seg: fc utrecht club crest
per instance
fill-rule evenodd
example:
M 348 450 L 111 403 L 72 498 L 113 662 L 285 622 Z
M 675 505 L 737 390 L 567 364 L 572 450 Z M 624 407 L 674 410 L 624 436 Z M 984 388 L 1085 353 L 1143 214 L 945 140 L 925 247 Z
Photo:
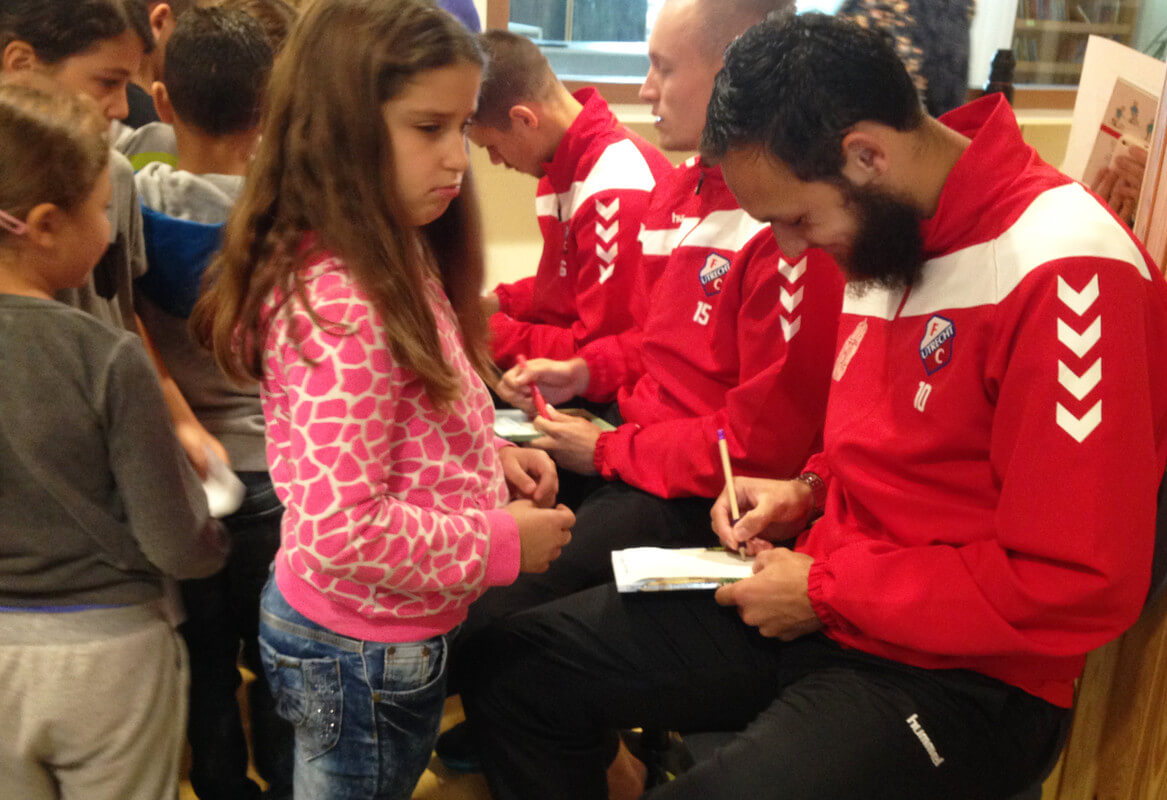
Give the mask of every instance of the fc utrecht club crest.
M 944 317 L 935 314 L 926 322 L 924 335 L 920 341 L 919 350 L 926 372 L 930 375 L 948 364 L 952 357 L 955 332 L 954 322 Z
M 705 293 L 707 297 L 718 294 L 721 290 L 723 279 L 730 269 L 730 260 L 716 253 L 711 253 L 707 257 L 699 273 L 699 278 Z

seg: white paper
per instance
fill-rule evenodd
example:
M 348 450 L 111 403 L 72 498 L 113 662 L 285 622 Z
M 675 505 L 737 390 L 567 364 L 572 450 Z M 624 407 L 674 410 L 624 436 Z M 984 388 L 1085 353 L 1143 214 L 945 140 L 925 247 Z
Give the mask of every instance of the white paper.
M 208 474 L 203 483 L 203 488 L 206 495 L 209 511 L 212 517 L 220 519 L 234 513 L 242 504 L 246 491 L 246 487 L 226 464 L 208 447 L 205 451 L 208 463 Z
M 619 592 L 662 591 L 685 589 L 712 589 L 751 576 L 753 569 L 753 558 L 745 558 L 720 548 L 668 548 L 642 547 L 615 551 L 611 555 L 616 585 Z

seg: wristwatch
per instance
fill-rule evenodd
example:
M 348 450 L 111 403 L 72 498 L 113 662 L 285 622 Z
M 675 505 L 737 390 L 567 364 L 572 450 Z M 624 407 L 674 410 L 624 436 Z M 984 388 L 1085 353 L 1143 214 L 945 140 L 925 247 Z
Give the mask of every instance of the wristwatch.
M 803 483 L 811 489 L 812 495 L 812 512 L 820 512 L 825 508 L 826 490 L 825 481 L 816 473 L 807 471 L 798 475 L 795 480 Z

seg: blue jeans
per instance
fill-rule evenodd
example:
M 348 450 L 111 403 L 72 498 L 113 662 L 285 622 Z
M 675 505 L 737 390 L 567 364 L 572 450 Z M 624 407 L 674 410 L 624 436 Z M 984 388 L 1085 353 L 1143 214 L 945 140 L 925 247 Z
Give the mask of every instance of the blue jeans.
M 286 602 L 272 577 L 265 586 L 261 604 L 259 636 L 262 661 L 280 715 L 295 726 L 294 796 L 299 800 L 395 800 L 408 799 L 431 757 L 445 700 L 447 644 L 445 634 L 420 642 L 386 643 L 364 641 L 336 634 L 301 615 Z

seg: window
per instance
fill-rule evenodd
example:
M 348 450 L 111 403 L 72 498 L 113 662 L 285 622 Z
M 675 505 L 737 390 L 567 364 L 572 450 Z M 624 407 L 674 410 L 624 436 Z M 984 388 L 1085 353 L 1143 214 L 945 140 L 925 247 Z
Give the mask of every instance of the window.
M 997 50 L 1013 48 L 1016 58 L 1015 84 L 1070 89 L 1076 86 L 1086 39 L 1089 34 L 1105 35 L 1162 59 L 1167 48 L 1167 3 L 1160 0 L 979 0 L 971 29 L 969 86 L 979 89 L 987 81 L 990 63 Z M 648 69 L 646 41 L 663 0 L 486 0 L 488 25 L 499 27 L 503 24 L 538 41 L 558 75 L 568 83 L 602 83 L 613 101 L 634 102 L 636 90 Z M 799 11 L 818 10 L 833 14 L 843 0 L 798 0 Z M 1072 93 L 1066 92 L 1057 104 L 1071 106 Z M 1038 104 L 1051 105 L 1049 91 Z

